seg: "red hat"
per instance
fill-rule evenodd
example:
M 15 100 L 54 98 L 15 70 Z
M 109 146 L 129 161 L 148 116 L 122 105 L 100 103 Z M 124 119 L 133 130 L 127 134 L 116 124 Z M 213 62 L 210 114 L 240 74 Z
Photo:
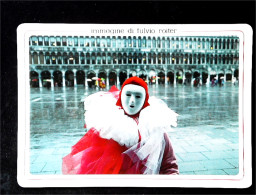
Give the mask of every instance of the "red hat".
M 123 84 L 120 92 L 119 95 L 116 105 L 121 107 L 122 109 L 123 107 L 121 101 L 121 94 L 123 89 L 125 85 L 131 84 L 138 85 L 144 88 L 146 93 L 145 101 L 143 106 L 142 109 L 143 109 L 148 106 L 149 106 L 148 100 L 149 98 L 148 88 L 147 84 L 144 80 L 140 78 L 135 76 L 136 77 L 132 77 L 126 80 Z

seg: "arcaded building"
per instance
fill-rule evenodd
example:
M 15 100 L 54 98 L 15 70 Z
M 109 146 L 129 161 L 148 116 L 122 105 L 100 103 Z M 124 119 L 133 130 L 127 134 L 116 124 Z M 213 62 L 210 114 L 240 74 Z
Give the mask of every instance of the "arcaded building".
M 228 82 L 238 78 L 239 64 L 239 38 L 232 36 L 222 36 L 218 37 L 214 36 L 173 36 L 169 37 L 121 36 L 30 36 L 30 83 L 31 87 L 65 87 L 82 85 L 86 87 L 94 85 L 97 78 L 103 78 L 107 86 L 122 84 L 126 78 L 133 76 L 137 76 L 142 78 L 150 84 L 174 85 L 179 84 L 192 84 L 193 78 L 200 78 L 203 84 L 209 84 L 213 78 L 220 79 L 221 77 Z

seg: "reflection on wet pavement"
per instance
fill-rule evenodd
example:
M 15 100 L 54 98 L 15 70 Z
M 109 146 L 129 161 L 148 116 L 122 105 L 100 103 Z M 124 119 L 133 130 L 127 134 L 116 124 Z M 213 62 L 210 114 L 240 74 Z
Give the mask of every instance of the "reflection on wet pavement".
M 225 87 L 211 87 L 205 86 L 197 87 L 177 85 L 178 86 L 149 86 L 149 92 L 150 96 L 155 96 L 162 99 L 171 108 L 179 114 L 178 125 L 173 132 L 169 134 L 178 160 L 180 172 L 182 174 L 219 175 L 233 175 L 238 174 L 238 137 L 239 133 L 238 112 L 238 86 L 233 86 L 227 83 Z M 80 86 L 76 88 L 63 88 L 47 89 L 31 88 L 30 137 L 30 172 L 33 174 L 61 174 L 61 169 L 62 157 L 69 153 L 71 147 L 85 134 L 84 121 L 83 99 L 87 96 L 100 90 L 97 89 L 85 89 Z

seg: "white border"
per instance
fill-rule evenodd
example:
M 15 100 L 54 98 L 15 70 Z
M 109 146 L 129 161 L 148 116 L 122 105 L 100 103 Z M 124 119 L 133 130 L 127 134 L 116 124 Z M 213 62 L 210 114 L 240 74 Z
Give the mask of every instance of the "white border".
M 252 183 L 251 146 L 251 92 L 252 46 L 252 28 L 246 24 L 201 25 L 162 25 L 128 24 L 124 25 L 88 24 L 21 24 L 17 29 L 18 57 L 18 161 L 18 167 L 17 179 L 20 186 L 25 187 L 95 187 L 99 186 L 114 187 L 210 187 L 233 188 L 245 188 L 250 187 Z M 231 35 L 240 37 L 239 60 L 239 132 L 239 175 L 216 175 L 218 176 L 210 175 L 205 176 L 197 175 L 180 175 L 176 176 L 168 175 L 71 175 L 34 175 L 30 174 L 29 167 L 30 113 L 30 87 L 28 86 L 29 80 L 29 37 L 33 35 L 46 35 L 59 36 L 63 35 L 83 36 L 88 35 L 99 36 L 103 35 L 108 36 L 233 36 Z M 154 29 L 157 32 L 153 34 L 124 33 L 120 34 L 93 34 L 89 31 L 92 29 L 123 29 L 126 31 L 131 28 L 135 29 L 140 28 Z M 162 34 L 158 33 L 159 29 L 177 29 L 176 33 L 166 33 Z

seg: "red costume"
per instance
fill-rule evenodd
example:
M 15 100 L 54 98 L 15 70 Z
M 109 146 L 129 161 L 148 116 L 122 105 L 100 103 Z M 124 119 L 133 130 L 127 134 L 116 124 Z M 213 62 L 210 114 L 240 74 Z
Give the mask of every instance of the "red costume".
M 133 77 L 125 81 L 120 92 L 113 86 L 109 92 L 99 92 L 86 98 L 85 101 L 85 118 L 87 127 L 89 130 L 72 148 L 71 153 L 64 157 L 62 170 L 63 174 L 179 174 L 178 167 L 173 149 L 167 133 L 171 129 L 170 125 L 175 126 L 177 114 L 167 107 L 165 103 L 157 98 L 149 98 L 147 84 L 142 80 L 137 77 Z M 121 100 L 121 94 L 124 86 L 129 84 L 138 85 L 144 88 L 146 92 L 146 96 L 144 104 L 141 110 L 137 114 L 130 116 L 124 112 Z M 102 120 L 99 116 L 99 114 L 104 116 Z

